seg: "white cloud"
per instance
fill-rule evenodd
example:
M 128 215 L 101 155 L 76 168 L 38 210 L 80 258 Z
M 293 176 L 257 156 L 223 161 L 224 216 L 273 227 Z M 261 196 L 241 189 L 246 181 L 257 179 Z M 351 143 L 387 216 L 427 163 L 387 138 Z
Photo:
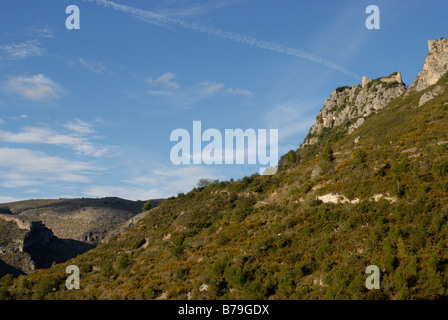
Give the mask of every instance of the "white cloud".
M 226 88 L 225 83 L 210 81 L 202 81 L 193 86 L 189 86 L 185 87 L 180 90 L 176 90 L 181 88 L 180 84 L 174 81 L 176 74 L 171 72 L 167 72 L 156 78 L 149 77 L 144 80 L 153 88 L 146 90 L 147 94 L 152 96 L 159 97 L 171 102 L 176 107 L 190 105 L 207 98 L 211 95 L 221 92 L 225 92 L 232 95 L 247 96 L 251 96 L 254 94 L 250 91 L 245 89 L 233 88 Z
M 25 98 L 32 100 L 45 100 L 51 98 L 59 98 L 58 94 L 61 90 L 61 87 L 52 80 L 42 74 L 36 74 L 38 75 L 26 76 L 19 76 L 11 78 L 7 83 L 5 89 L 16 93 L 20 95 Z
M 73 132 L 70 134 L 59 133 L 47 127 L 35 127 L 29 126 L 20 132 L 13 132 L 0 130 L 0 141 L 11 143 L 34 144 L 44 144 L 68 147 L 80 154 L 96 157 L 100 157 L 111 154 L 116 148 L 112 146 L 103 146 L 92 143 L 86 136 L 87 135 L 95 132 L 90 124 L 89 124 L 77 119 L 73 122 L 68 122 L 64 126 Z
M 34 188 L 33 189 L 29 189 L 23 192 L 25 193 L 32 194 L 41 192 L 39 191 L 41 190 Z
M 199 84 L 202 86 L 202 91 L 207 94 L 212 94 L 219 91 L 224 88 L 224 84 L 223 83 L 219 83 L 213 82 L 204 81 Z
M 164 198 L 175 195 L 179 192 L 187 192 L 194 188 L 200 178 L 208 178 L 217 179 L 219 178 L 215 171 L 211 167 L 195 165 L 196 166 L 181 166 L 177 167 L 159 165 L 155 168 L 152 168 L 143 173 L 140 173 L 134 178 L 126 180 L 124 182 L 135 187 L 131 187 L 136 193 L 140 190 L 138 198 L 136 195 L 128 194 L 123 189 L 123 193 L 118 193 L 129 199 L 139 199 Z M 148 195 L 145 197 L 142 195 Z
M 233 95 L 240 95 L 249 96 L 253 96 L 253 92 L 250 91 L 245 89 L 233 88 L 227 88 L 227 92 Z
M 89 70 L 94 73 L 99 74 L 107 73 L 112 74 L 112 72 L 101 62 L 99 62 L 87 61 L 81 58 L 78 59 L 78 60 L 81 65 L 85 68 Z
M 50 184 L 63 182 L 74 183 L 86 183 L 90 182 L 89 176 L 103 170 L 102 168 L 84 161 L 77 161 L 69 160 L 56 156 L 51 156 L 43 152 L 20 148 L 0 148 L 0 174 L 1 184 L 3 187 L 12 188 L 43 185 L 41 184 Z
M 31 178 L 26 174 L 15 172 L 1 172 L 0 176 L 2 180 L 1 186 L 9 188 L 13 188 L 30 186 L 34 186 L 39 184 L 41 183 L 33 178 Z
M 150 78 L 152 77 L 146 79 L 147 83 L 152 86 L 159 87 L 167 89 L 177 89 L 181 86 L 179 84 L 173 81 L 172 80 L 177 76 L 173 73 L 169 72 L 167 72 L 154 79 L 155 78 Z
M 18 201 L 19 201 L 24 199 L 21 199 L 9 196 L 1 196 L 0 194 L 0 203 L 6 203 Z
M 55 180 L 59 181 L 70 182 L 82 183 L 86 183 L 90 182 L 90 178 L 89 178 L 84 175 L 72 173 L 62 173 L 55 176 Z
M 13 60 L 19 60 L 24 59 L 31 56 L 42 56 L 45 51 L 40 45 L 40 43 L 36 40 L 31 40 L 20 43 L 17 43 L 0 45 L 0 57 L 2 57 Z
M 35 37 L 44 38 L 54 38 L 54 34 L 55 30 L 53 27 L 49 26 L 45 26 L 43 27 L 32 27 L 28 28 L 28 34 Z
M 4 120 L 3 121 L 0 117 L 0 124 L 4 124 L 5 123 Z
M 71 131 L 81 135 L 90 134 L 95 132 L 92 125 L 79 119 L 75 119 L 74 121 L 70 121 L 68 122 L 64 125 L 63 126 Z
M 167 96 L 171 96 L 172 93 L 168 91 L 160 90 L 148 90 L 147 93 L 148 94 L 152 96 L 160 96 L 158 97 Z
M 86 171 L 97 170 L 98 168 L 86 162 L 80 161 L 73 161 L 64 159 L 60 157 L 48 155 L 44 152 L 21 148 L 0 148 L 0 167 L 15 169 L 15 172 L 36 173 L 59 173 L 61 174 L 71 172 L 82 172 Z
M 161 9 L 159 12 L 167 16 L 175 16 L 190 17 L 207 14 L 212 11 L 214 11 L 224 7 L 230 6 L 240 2 L 242 0 L 222 0 L 216 1 L 208 0 L 210 1 L 199 3 L 183 2 L 176 3 L 176 7 L 174 8 Z M 171 5 L 170 1 L 166 1 L 167 5 Z

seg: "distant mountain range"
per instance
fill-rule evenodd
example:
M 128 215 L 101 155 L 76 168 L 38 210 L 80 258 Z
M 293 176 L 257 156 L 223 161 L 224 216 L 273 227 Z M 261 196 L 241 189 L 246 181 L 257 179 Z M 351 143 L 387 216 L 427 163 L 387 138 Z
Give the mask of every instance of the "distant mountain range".
M 96 199 L 82 198 L 78 199 L 36 200 L 29 200 L 0 204 L 0 276 L 9 273 L 17 274 L 30 272 L 36 268 L 48 268 L 54 262 L 63 262 L 88 250 L 105 241 L 117 232 L 122 231 L 137 221 L 145 201 L 131 201 L 112 197 Z M 153 200 L 150 207 L 155 207 L 160 200 Z

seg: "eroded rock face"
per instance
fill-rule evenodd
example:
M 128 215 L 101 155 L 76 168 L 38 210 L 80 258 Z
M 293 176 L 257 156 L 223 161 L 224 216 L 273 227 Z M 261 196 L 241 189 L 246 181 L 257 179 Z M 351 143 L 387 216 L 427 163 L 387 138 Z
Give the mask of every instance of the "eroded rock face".
M 0 214 L 0 278 L 4 275 L 8 273 L 16 275 L 29 273 L 38 268 L 48 268 L 54 262 L 60 263 L 85 252 L 93 247 L 93 245 L 74 240 L 57 238 L 50 229 L 45 226 L 41 221 L 35 221 L 4 214 Z
M 44 246 L 48 244 L 54 237 L 53 232 L 49 229 L 40 221 L 32 221 L 30 224 L 30 228 L 28 233 L 24 237 L 22 246 L 22 250 L 25 250 L 31 247 L 36 246 Z
M 30 251 L 37 247 L 46 248 L 55 239 L 52 231 L 46 227 L 41 221 L 28 221 L 11 216 L 0 214 L 0 277 L 7 273 L 11 273 L 17 275 L 21 273 L 30 273 L 35 269 L 36 265 L 34 260 Z
M 141 212 L 144 201 L 131 201 L 119 198 L 109 197 L 110 198 L 92 199 L 87 198 L 75 199 L 39 199 L 0 204 L 0 276 L 9 273 L 18 274 L 31 272 L 37 268 L 49 268 L 53 262 L 60 263 L 87 251 L 118 233 L 128 229 L 140 219 L 145 216 L 147 212 Z M 150 200 L 154 208 L 162 199 Z
M 431 100 L 441 94 L 444 90 L 445 89 L 441 86 L 436 86 L 435 88 L 429 91 L 424 93 L 421 97 L 419 101 L 419 106 L 421 106 L 427 102 Z
M 405 85 L 401 82 L 401 78 L 395 73 L 389 76 L 373 80 L 366 80 L 364 87 L 357 85 L 350 87 L 336 88 L 326 100 L 323 107 L 303 144 L 313 144 L 318 141 L 316 136 L 322 133 L 325 128 L 330 128 L 343 125 L 349 125 L 349 133 L 352 132 L 364 122 L 365 118 L 372 113 L 383 108 L 405 91 Z
M 430 86 L 435 84 L 448 70 L 448 40 L 444 38 L 442 38 L 435 40 L 429 40 L 428 47 L 429 45 L 429 52 L 425 59 L 422 69 L 412 84 L 409 88 L 407 94 L 414 92 L 418 92 L 423 90 Z
M 318 141 L 318 137 L 325 129 L 343 125 L 347 125 L 349 134 L 353 132 L 364 123 L 365 118 L 373 112 L 383 108 L 405 92 L 405 96 L 412 92 L 419 92 L 435 84 L 444 74 L 448 72 L 448 40 L 444 38 L 428 41 L 429 52 L 425 60 L 421 71 L 412 84 L 407 90 L 405 86 L 402 82 L 400 73 L 394 73 L 387 77 L 380 78 L 373 80 L 367 80 L 367 77 L 363 77 L 362 85 L 356 85 L 352 87 L 343 87 L 335 89 L 325 103 L 309 133 L 303 142 L 302 146 L 314 144 Z M 420 106 L 437 96 L 442 91 L 438 88 L 435 89 L 423 95 L 420 100 Z
M 104 241 L 108 233 L 135 216 L 140 213 L 144 202 L 140 201 L 132 201 L 110 197 L 112 198 L 92 199 L 50 199 L 30 200 L 0 205 L 0 215 L 2 210 L 9 213 L 9 216 L 18 217 L 18 223 L 30 223 L 20 221 L 40 221 L 53 232 L 55 236 L 61 239 L 71 239 L 90 243 L 96 245 Z M 157 199 L 153 203 L 158 204 Z
M 12 236 L 10 241 L 0 243 L 0 252 L 5 253 L 9 251 L 12 252 L 23 252 L 28 248 L 34 246 L 43 246 L 49 243 L 54 238 L 53 232 L 49 229 L 40 221 L 29 221 L 18 218 L 17 217 L 0 214 L 0 218 L 6 222 L 11 222 L 8 229 L 8 224 L 2 223 L 2 231 L 8 230 L 8 231 Z

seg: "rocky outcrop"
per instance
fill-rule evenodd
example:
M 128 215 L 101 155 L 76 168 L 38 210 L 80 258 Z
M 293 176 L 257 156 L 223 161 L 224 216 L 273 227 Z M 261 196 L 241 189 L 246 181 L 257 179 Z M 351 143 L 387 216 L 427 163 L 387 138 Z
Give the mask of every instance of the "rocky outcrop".
M 28 232 L 25 236 L 23 240 L 22 247 L 22 251 L 26 250 L 34 246 L 45 246 L 50 243 L 50 242 L 54 237 L 53 232 L 49 229 L 40 221 L 32 221 L 30 224 L 30 228 Z
M 317 143 L 319 135 L 323 132 L 325 128 L 330 128 L 344 125 L 348 126 L 348 133 L 352 133 L 357 128 L 364 123 L 366 117 L 375 112 L 383 108 L 392 101 L 405 92 L 405 86 L 401 81 L 401 74 L 394 73 L 389 76 L 372 80 L 363 80 L 365 86 L 357 85 L 350 87 L 341 87 L 334 90 L 325 102 L 323 107 L 303 144 L 306 145 Z
M 444 74 L 448 72 L 448 40 L 444 38 L 442 38 L 435 40 L 429 40 L 428 42 L 429 52 L 425 59 L 422 69 L 410 87 L 408 88 L 407 95 L 413 92 L 418 92 L 423 90 L 430 86 L 435 84 Z
M 83 198 L 79 199 L 31 200 L 17 202 L 0 205 L 0 210 L 11 213 L 9 215 L 24 221 L 42 221 L 47 227 L 53 231 L 54 235 L 61 239 L 72 239 L 77 241 L 81 241 L 96 245 L 105 241 L 108 234 L 142 211 L 144 201 L 133 201 L 117 198 L 110 197 L 97 199 Z M 152 200 L 155 206 L 161 200 Z
M 145 211 L 141 213 L 136 215 L 108 233 L 105 237 L 105 241 L 109 241 L 109 239 L 115 235 L 116 235 L 127 230 L 133 226 L 140 220 L 147 215 L 150 210 L 149 211 Z
M 19 274 L 32 272 L 35 268 L 49 268 L 53 262 L 60 263 L 85 252 L 99 244 L 106 241 L 112 236 L 129 228 L 149 212 L 141 212 L 144 201 L 132 201 L 111 197 L 109 198 L 91 199 L 87 198 L 75 199 L 54 199 L 29 200 L 10 203 L 0 204 L 0 277 L 7 273 Z M 151 200 L 151 206 L 155 208 L 162 199 Z
M 397 72 L 385 77 L 372 80 L 368 80 L 365 76 L 362 79 L 362 85 L 356 85 L 352 87 L 341 87 L 334 90 L 326 101 L 323 107 L 309 133 L 303 142 L 302 146 L 310 145 L 318 142 L 319 136 L 326 128 L 331 128 L 341 126 L 347 126 L 347 134 L 350 134 L 363 124 L 367 116 L 374 112 L 383 108 L 395 99 L 404 93 L 404 96 L 408 95 L 413 92 L 419 92 L 437 83 L 443 75 L 448 72 L 448 40 L 444 38 L 440 38 L 439 40 L 428 40 L 429 52 L 425 60 L 421 71 L 412 84 L 407 90 L 401 79 L 401 73 Z M 443 92 L 443 87 L 436 87 L 420 96 L 419 107 Z
M 15 236 L 6 248 L 0 244 L 0 253 L 18 252 L 22 252 L 33 246 L 45 246 L 52 240 L 54 236 L 52 231 L 45 226 L 41 221 L 29 221 L 12 216 L 3 214 L 0 214 L 0 218 L 7 222 L 12 222 L 16 224 L 19 230 L 23 230 L 26 232 L 15 232 L 16 238 Z
M 63 262 L 85 252 L 95 246 L 70 239 L 60 239 L 54 236 L 53 232 L 40 221 L 33 221 L 5 214 L 0 214 L 0 277 L 7 273 L 12 273 L 16 275 L 31 272 L 37 268 L 49 268 L 53 262 Z
M 424 93 L 423 94 L 420 98 L 419 102 L 419 106 L 421 106 L 427 102 L 431 100 L 440 94 L 444 91 L 444 88 L 441 86 L 437 86 L 434 88 Z
M 36 264 L 31 253 L 35 248 L 46 248 L 55 238 L 51 230 L 45 227 L 43 223 L 39 221 L 29 221 L 5 214 L 0 214 L 0 277 L 7 273 L 11 273 L 16 275 L 31 272 L 36 268 Z M 38 267 L 41 264 L 37 263 Z

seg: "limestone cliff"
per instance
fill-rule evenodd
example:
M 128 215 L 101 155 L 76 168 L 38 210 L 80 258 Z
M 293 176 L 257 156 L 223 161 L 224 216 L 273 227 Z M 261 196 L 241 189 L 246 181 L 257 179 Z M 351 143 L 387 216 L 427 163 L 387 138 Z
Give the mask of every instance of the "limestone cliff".
M 304 142 L 304 145 L 317 143 L 318 139 L 317 136 L 321 134 L 325 128 L 330 128 L 343 125 L 348 126 L 348 132 L 350 133 L 363 123 L 368 115 L 381 109 L 405 91 L 405 86 L 401 80 L 401 74 L 394 73 L 387 77 L 364 81 L 364 86 L 356 85 L 352 87 L 341 87 L 334 90 L 325 102 L 323 107 Z
M 417 92 L 421 91 L 430 86 L 436 83 L 448 70 L 448 40 L 444 38 L 442 38 L 435 40 L 429 40 L 428 42 L 429 52 L 425 59 L 422 69 L 419 74 L 414 81 L 407 91 L 409 91 L 405 94 L 409 94 L 412 92 Z
M 45 246 L 54 238 L 53 232 L 49 229 L 40 221 L 27 221 L 10 215 L 0 214 L 0 218 L 6 222 L 11 222 L 15 223 L 16 227 L 15 237 L 14 237 L 8 241 L 4 241 L 0 242 L 0 253 L 17 252 L 22 252 L 34 246 Z M 3 231 L 2 239 L 5 235 Z M 9 232 L 11 232 L 10 228 Z
M 93 245 L 70 239 L 60 239 L 53 234 L 52 230 L 46 227 L 42 222 L 6 214 L 0 214 L 0 277 L 7 273 L 18 274 L 29 273 L 38 268 L 49 268 L 53 262 L 63 262 L 69 259 L 85 252 L 94 247 Z
M 0 277 L 5 273 L 11 273 L 15 274 L 24 273 L 28 273 L 34 270 L 36 266 L 36 261 L 34 261 L 32 252 L 37 248 L 46 248 L 52 242 L 56 240 L 51 230 L 46 227 L 41 221 L 29 221 L 5 214 L 0 214 Z M 42 260 L 38 259 L 37 265 L 41 265 Z
M 37 268 L 49 268 L 54 261 L 63 262 L 84 252 L 107 240 L 112 236 L 127 229 L 148 212 L 141 213 L 144 202 L 113 198 L 89 199 L 51 199 L 29 200 L 0 204 L 0 277 L 7 273 L 18 274 L 31 272 Z M 156 206 L 161 200 L 155 199 L 151 201 L 152 207 Z
M 352 87 L 341 87 L 334 90 L 326 101 L 315 122 L 301 146 L 310 145 L 316 143 L 326 128 L 345 126 L 349 135 L 351 133 L 364 123 L 366 117 L 375 112 L 383 108 L 402 94 L 407 95 L 413 92 L 419 92 L 435 84 L 448 70 L 448 40 L 444 38 L 440 38 L 439 40 L 428 40 L 429 52 L 425 60 L 421 71 L 409 88 L 406 89 L 405 85 L 402 81 L 400 72 L 396 72 L 387 77 L 379 78 L 372 80 L 367 80 L 367 76 L 362 78 L 362 85 L 356 85 Z M 420 106 L 433 98 L 443 91 L 436 87 L 422 95 L 419 104 Z
M 65 239 L 72 239 L 77 241 L 81 241 L 96 245 L 104 241 L 107 234 L 123 223 L 132 218 L 136 215 L 141 212 L 144 201 L 132 201 L 111 197 L 109 198 L 91 199 L 87 198 L 77 199 L 49 199 L 29 200 L 3 204 L 0 204 L 0 211 L 27 221 L 42 221 L 58 238 Z M 159 200 L 153 200 L 154 205 L 158 204 Z

